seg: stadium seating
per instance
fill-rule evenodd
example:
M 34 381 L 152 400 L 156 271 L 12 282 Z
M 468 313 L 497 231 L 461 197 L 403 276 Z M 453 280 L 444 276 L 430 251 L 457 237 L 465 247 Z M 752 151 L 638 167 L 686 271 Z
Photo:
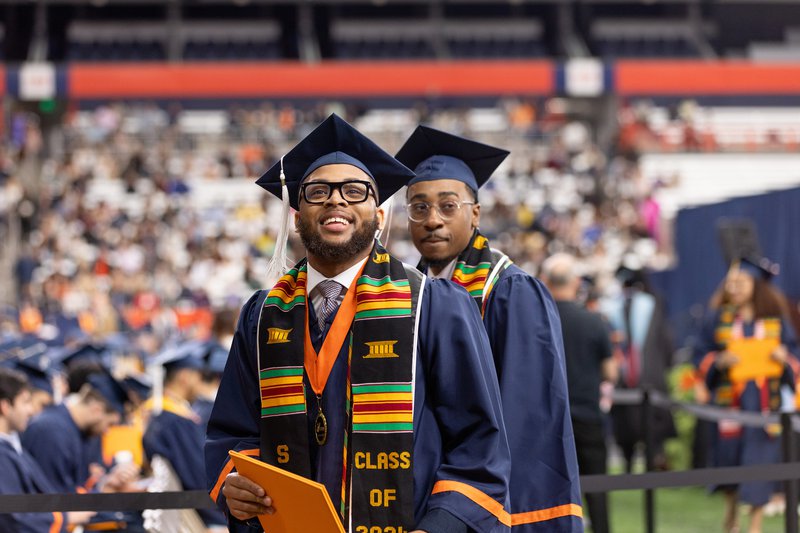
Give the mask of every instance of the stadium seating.
M 601 19 L 594 22 L 591 28 L 591 41 L 596 55 L 605 58 L 685 58 L 698 57 L 702 55 L 697 45 L 697 38 L 692 29 L 685 21 L 678 21 L 643 19 Z

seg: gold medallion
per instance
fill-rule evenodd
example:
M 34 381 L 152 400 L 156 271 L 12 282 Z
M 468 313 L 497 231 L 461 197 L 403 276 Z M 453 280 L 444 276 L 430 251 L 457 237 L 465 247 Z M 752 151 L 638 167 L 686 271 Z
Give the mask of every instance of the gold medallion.
M 327 434 L 328 430 L 326 418 L 321 407 L 315 420 L 314 429 L 315 437 L 317 444 L 321 446 L 325 444 L 327 440 Z

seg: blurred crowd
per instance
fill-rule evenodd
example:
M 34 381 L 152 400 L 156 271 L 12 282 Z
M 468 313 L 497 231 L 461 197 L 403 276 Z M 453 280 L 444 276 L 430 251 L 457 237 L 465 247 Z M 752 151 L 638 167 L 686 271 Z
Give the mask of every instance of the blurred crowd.
M 545 258 L 561 252 L 575 256 L 582 282 L 577 296 L 581 304 L 599 310 L 601 300 L 623 297 L 627 273 L 666 265 L 670 259 L 670 239 L 653 192 L 661 183 L 650 183 L 641 176 L 634 151 L 616 152 L 598 145 L 591 122 L 571 112 L 566 101 L 555 98 L 541 101 L 501 100 L 477 119 L 470 109 L 432 109 L 420 104 L 402 113 L 398 126 L 379 127 L 396 114 L 330 103 L 307 108 L 286 105 L 231 108 L 204 115 L 188 113 L 180 108 L 114 103 L 87 110 L 67 112 L 58 124 L 46 124 L 35 114 L 20 112 L 11 117 L 12 129 L 0 158 L 0 225 L 2 254 L 0 284 L 0 359 L 57 383 L 39 406 L 80 400 L 82 387 L 94 373 L 107 374 L 125 390 L 123 417 L 145 434 L 154 402 L 203 428 L 202 418 L 207 417 L 241 303 L 266 282 L 264 278 L 279 224 L 280 203 L 252 184 L 259 175 L 330 112 L 337 112 L 359 127 L 375 129 L 374 140 L 390 152 L 396 151 L 416 124 L 423 123 L 511 150 L 511 155 L 480 194 L 482 233 L 526 271 L 537 275 Z M 394 254 L 413 264 L 419 257 L 408 236 L 402 190 L 388 208 L 392 214 L 381 238 Z M 95 473 L 108 490 L 142 490 L 146 472 L 118 471 L 112 444 L 106 443 Z M 293 232 L 289 244 L 290 258 L 305 255 Z M 70 363 L 86 352 L 94 354 L 91 368 Z M 157 442 L 143 437 L 146 455 L 159 451 Z M 192 425 L 187 450 L 200 443 Z M 135 451 L 137 467 L 147 466 L 138 447 Z M 203 488 L 203 480 L 192 479 L 190 488 Z M 180 362 L 165 373 L 156 369 Z M 186 378 L 185 368 L 200 372 Z
M 277 203 L 250 184 L 290 146 L 333 110 L 345 115 L 358 126 L 362 112 L 334 103 L 307 109 L 284 106 L 227 109 L 226 122 L 217 132 L 189 131 L 179 109 L 111 104 L 86 112 L 67 113 L 63 124 L 44 130 L 34 115 L 21 113 L 13 119 L 14 131 L 0 161 L 0 215 L 10 236 L 4 256 L 13 260 L 13 284 L 6 299 L 24 318 L 20 325 L 28 333 L 53 324 L 62 336 L 70 334 L 70 328 L 92 336 L 151 327 L 165 340 L 176 333 L 201 338 L 208 334 L 210 311 L 233 307 L 263 283 L 266 260 L 270 257 L 277 227 Z M 472 132 L 466 110 L 430 110 L 420 105 L 408 111 L 410 126 L 419 122 L 509 148 L 513 153 L 481 196 L 484 217 L 481 230 L 525 269 L 535 274 L 543 259 L 556 251 L 569 251 L 581 257 L 587 273 L 603 285 L 624 258 L 640 265 L 664 266 L 668 256 L 668 237 L 660 222 L 659 207 L 651 193 L 656 184 L 644 183 L 633 157 L 607 156 L 593 140 L 593 132 L 588 123 L 571 118 L 558 99 L 541 102 L 500 101 L 495 111 L 508 126 L 501 131 Z M 413 262 L 416 255 L 406 235 L 402 200 L 398 194 L 391 226 L 383 236 L 391 251 Z M 226 180 L 240 188 L 243 180 L 250 182 L 246 202 L 196 202 L 207 184 Z M 384 132 L 376 140 L 390 152 L 400 146 L 409 131 Z M 100 197 L 92 191 L 110 182 L 120 189 L 116 197 Z M 300 243 L 292 240 L 290 255 L 301 258 Z

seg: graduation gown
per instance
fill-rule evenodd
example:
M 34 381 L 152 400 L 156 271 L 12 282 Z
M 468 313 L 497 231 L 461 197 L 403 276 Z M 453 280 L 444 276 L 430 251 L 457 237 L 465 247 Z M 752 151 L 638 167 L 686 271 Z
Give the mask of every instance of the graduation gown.
M 97 443 L 100 439 L 83 435 L 73 420 L 66 406 L 61 404 L 46 409 L 31 421 L 21 438 L 23 446 L 47 474 L 56 493 L 74 493 L 78 491 L 91 490 L 89 479 L 89 464 L 96 461 L 98 450 Z
M 556 304 L 541 282 L 512 264 L 503 271 L 490 293 L 485 305 L 484 322 L 490 341 L 499 382 L 512 461 L 510 491 L 513 532 L 583 532 L 578 465 L 570 415 L 561 324 Z
M 37 494 L 54 492 L 43 471 L 32 457 L 23 448 L 22 453 L 18 453 L 11 443 L 5 440 L 0 440 L 0 494 L 4 495 L 17 494 Z M 25 533 L 51 533 L 66 532 L 64 513 L 22 513 L 0 514 L 0 531 L 4 532 Z
M 778 395 L 769 391 L 770 382 L 752 380 L 747 382 L 741 390 L 731 386 L 727 370 L 719 370 L 714 363 L 717 352 L 727 347 L 717 336 L 721 321 L 722 312 L 718 310 L 708 314 L 705 319 L 700 340 L 695 350 L 694 359 L 712 396 L 711 404 L 752 412 L 776 411 L 780 408 L 795 408 L 783 401 L 768 405 L 770 396 L 778 400 L 793 400 L 795 373 L 791 366 L 797 366 L 797 360 L 790 354 L 779 382 L 772 385 L 779 387 Z M 739 425 L 731 421 L 721 421 L 713 425 L 711 440 L 711 466 L 718 467 L 776 464 L 782 461 L 780 435 L 774 431 L 769 432 L 765 428 Z M 768 503 L 773 493 L 780 491 L 780 483 L 772 481 L 755 481 L 738 484 L 739 500 L 757 507 Z M 780 343 L 786 346 L 791 354 L 797 354 L 797 345 L 791 326 L 784 320 L 780 320 Z M 742 338 L 756 337 L 756 322 L 742 322 Z M 716 490 L 736 490 L 736 485 L 711 487 Z
M 170 409 L 170 405 L 175 403 L 164 401 L 164 411 L 151 418 L 143 437 L 143 447 L 148 460 L 152 460 L 154 455 L 158 455 L 168 460 L 185 490 L 203 490 L 206 485 L 205 467 L 203 459 L 204 427 L 200 425 L 199 417 L 186 406 L 183 410 L 176 408 Z M 206 525 L 225 524 L 225 516 L 217 510 L 202 509 L 197 511 Z
M 508 516 L 505 510 L 510 463 L 494 369 L 485 332 L 474 304 L 465 291 L 447 281 L 426 282 L 419 307 L 420 319 L 414 393 L 414 441 L 413 448 L 414 508 L 417 527 L 434 531 L 507 531 Z M 256 340 L 259 312 L 267 291 L 259 291 L 244 306 L 209 424 L 206 443 L 206 465 L 212 497 L 225 509 L 225 500 L 220 489 L 230 468 L 227 456 L 228 449 L 248 450 L 258 456 L 260 404 Z M 336 510 L 340 507 L 343 442 L 332 435 L 342 435 L 345 424 L 346 345 L 334 365 L 323 393 L 323 408 L 328 420 L 328 443 L 320 447 L 309 437 L 313 478 L 326 486 Z M 316 399 L 306 377 L 306 402 L 309 407 L 309 432 L 312 428 Z M 323 339 L 310 306 L 312 342 L 319 345 Z M 233 519 L 230 523 L 231 531 L 254 531 Z M 450 482 L 450 489 L 431 494 L 436 482 Z

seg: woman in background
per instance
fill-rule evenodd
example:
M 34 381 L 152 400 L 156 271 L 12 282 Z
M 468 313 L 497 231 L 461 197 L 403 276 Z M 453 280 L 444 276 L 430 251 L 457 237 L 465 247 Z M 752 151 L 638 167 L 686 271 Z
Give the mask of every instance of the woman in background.
M 744 259 L 734 263 L 720 288 L 712 298 L 710 309 L 695 356 L 696 363 L 710 395 L 710 402 L 715 405 L 750 412 L 769 412 L 794 407 L 794 370 L 797 366 L 794 335 L 786 320 L 785 299 L 769 281 L 777 271 L 777 267 L 765 259 L 759 261 Z M 746 427 L 733 420 L 720 420 L 712 437 L 711 464 L 718 467 L 776 463 L 781 461 L 779 427 Z M 724 532 L 738 532 L 738 501 L 751 505 L 749 533 L 760 533 L 764 506 L 779 489 L 777 482 L 759 481 L 715 487 L 725 494 L 725 511 Z M 744 339 L 773 340 L 775 345 L 770 354 L 771 359 L 779 363 L 782 369 L 773 376 L 736 381 L 731 379 L 731 368 L 748 357 L 748 353 L 734 353 L 729 347 L 735 348 Z

